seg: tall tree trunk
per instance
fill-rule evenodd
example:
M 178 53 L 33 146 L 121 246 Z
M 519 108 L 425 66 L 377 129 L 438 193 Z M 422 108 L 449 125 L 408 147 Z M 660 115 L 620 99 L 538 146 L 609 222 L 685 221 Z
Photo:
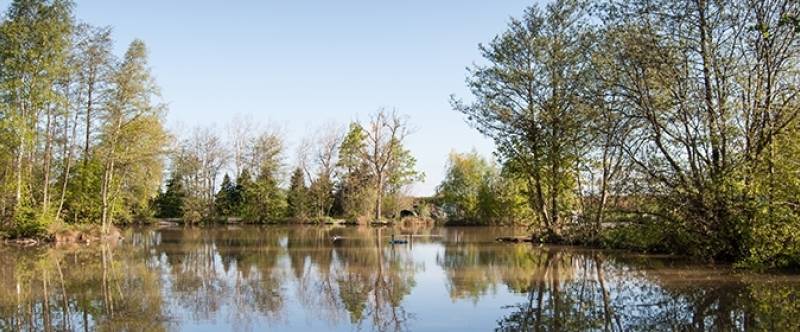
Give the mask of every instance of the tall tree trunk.
M 380 221 L 382 216 L 383 189 L 383 178 L 382 174 L 378 174 L 377 185 L 376 198 L 375 217 L 376 221 Z
M 65 162 L 65 170 L 63 180 L 61 193 L 58 208 L 56 212 L 56 219 L 59 220 L 65 201 L 65 196 L 68 186 L 72 163 L 73 155 L 73 142 L 75 142 L 77 134 L 78 113 L 76 110 L 72 130 L 71 139 L 68 138 L 68 120 L 65 126 L 65 155 L 66 153 Z
M 52 142 L 53 138 L 52 121 L 52 107 L 48 107 L 46 112 L 45 145 L 43 168 L 43 177 L 42 200 L 42 213 L 47 214 L 49 210 L 50 200 L 50 192 L 49 194 L 50 184 L 51 163 L 52 157 Z
M 110 156 L 110 160 L 108 160 L 104 168 L 104 172 L 102 185 L 101 190 L 102 212 L 101 220 L 102 222 L 102 231 L 104 235 L 109 233 L 110 227 L 111 219 L 110 194 L 110 187 L 113 180 L 113 175 L 115 163 L 114 162 L 113 156 Z
M 605 209 L 607 204 L 608 190 L 608 184 L 610 176 L 611 169 L 608 150 L 609 148 L 608 144 L 606 144 L 603 149 L 602 164 L 602 170 L 600 192 L 600 196 L 598 204 L 598 208 L 595 221 L 596 227 L 595 232 L 595 236 L 601 231 L 604 218 Z
M 91 131 L 91 118 L 93 109 L 93 98 L 94 82 L 90 81 L 88 85 L 87 92 L 87 101 L 85 131 L 85 138 L 83 160 L 84 158 L 84 165 L 87 165 L 89 158 L 90 147 Z
M 19 137 L 20 141 L 16 157 L 16 177 L 15 200 L 15 210 L 21 206 L 22 202 L 23 172 L 23 157 L 26 153 L 25 151 L 27 139 L 27 133 L 26 108 L 23 101 L 19 101 L 21 123 L 20 128 L 21 132 Z

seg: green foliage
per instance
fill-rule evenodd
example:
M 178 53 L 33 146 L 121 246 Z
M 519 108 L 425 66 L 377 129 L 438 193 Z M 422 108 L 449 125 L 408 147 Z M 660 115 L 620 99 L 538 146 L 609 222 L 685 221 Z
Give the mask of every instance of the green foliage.
M 101 207 L 100 194 L 103 172 L 103 166 L 99 159 L 92 158 L 79 163 L 76 167 L 68 184 L 68 188 L 66 195 L 64 210 L 62 214 L 65 221 L 69 223 L 96 223 L 100 221 L 102 212 Z
M 309 191 L 305 184 L 305 175 L 303 170 L 298 167 L 293 171 L 290 181 L 290 186 L 287 195 L 287 215 L 292 218 L 303 219 L 308 216 L 308 211 L 309 203 L 308 199 Z
M 360 124 L 354 122 L 349 125 L 348 131 L 339 149 L 339 158 L 337 166 L 345 170 L 345 173 L 349 173 L 361 167 L 363 163 L 362 154 L 363 149 L 366 147 L 365 139 L 365 134 Z
M 468 220 L 477 221 L 488 214 L 491 209 L 490 202 L 489 188 L 493 180 L 497 175 L 497 169 L 474 151 L 465 155 L 453 152 L 449 156 L 445 177 L 442 182 L 437 188 L 437 196 L 442 204 L 448 208 L 450 219 L 459 220 Z
M 70 223 L 102 223 L 107 230 L 112 221 L 126 222 L 149 217 L 152 213 L 150 203 L 160 187 L 163 167 L 163 151 L 167 138 L 163 123 L 162 106 L 154 102 L 158 90 L 149 72 L 144 43 L 138 40 L 133 42 L 120 63 L 116 63 L 110 53 L 111 40 L 108 29 L 94 29 L 84 24 L 76 26 L 73 17 L 71 0 L 21 0 L 12 2 L 0 26 L 0 148 L 0 161 L 5 167 L 0 176 L 0 214 L 24 230 L 16 234 L 29 234 L 37 223 L 44 226 L 55 218 Z M 78 143 L 78 130 L 85 131 L 85 143 Z M 82 154 L 77 154 L 78 146 L 83 147 Z
M 610 229 L 605 230 L 601 233 L 600 240 L 601 245 L 608 248 L 636 250 L 636 251 L 670 253 L 675 249 L 674 244 L 669 241 L 671 237 L 668 233 L 673 229 L 665 228 L 662 224 L 651 222 L 644 223 L 633 223 L 620 225 Z
M 311 185 L 307 190 L 308 211 L 312 213 L 317 217 L 327 216 L 330 214 L 334 199 L 333 189 L 334 191 L 334 184 L 331 179 L 325 176 L 321 176 L 312 181 Z
M 161 218 L 180 218 L 183 214 L 183 208 L 185 196 L 185 192 L 182 186 L 182 180 L 180 175 L 173 175 L 167 182 L 165 191 L 159 194 L 154 201 L 154 205 L 156 211 L 155 216 Z
M 48 233 L 47 228 L 52 220 L 46 216 L 42 215 L 41 210 L 23 206 L 17 209 L 13 223 L 13 227 L 9 228 L 4 231 L 9 238 L 27 238 L 46 237 Z
M 518 179 L 532 212 L 552 239 L 573 238 L 577 232 L 584 243 L 599 240 L 608 246 L 672 252 L 769 267 L 791 267 L 800 265 L 800 204 L 798 128 L 800 97 L 796 94 L 800 48 L 796 19 L 800 6 L 796 1 L 782 0 L 770 5 L 745 1 L 714 2 L 622 0 L 591 7 L 589 1 L 555 0 L 542 7 L 529 7 L 521 18 L 511 20 L 506 31 L 480 47 L 485 62 L 469 69 L 468 84 L 475 102 L 467 103 L 453 98 L 453 107 L 464 114 L 477 129 L 494 140 L 508 178 Z M 475 218 L 475 207 L 490 201 L 493 195 L 476 181 L 460 181 L 468 196 L 446 190 L 460 205 L 458 213 Z
M 232 181 L 231 182 L 230 176 L 226 173 L 223 178 L 219 191 L 216 193 L 214 203 L 215 208 L 217 215 L 222 216 L 229 216 L 233 215 L 234 203 L 234 198 L 236 194 L 236 188 Z
M 336 189 L 334 205 L 334 214 L 350 218 L 355 218 L 368 215 L 372 209 L 374 198 L 374 191 L 370 186 L 372 178 L 363 157 L 363 151 L 366 147 L 365 134 L 360 124 L 354 122 L 350 124 L 349 129 L 339 149 L 339 159 L 336 166 L 341 169 Z
M 585 150 L 585 129 L 587 112 L 590 108 L 584 97 L 590 81 L 590 67 L 585 65 L 592 56 L 593 36 L 587 23 L 587 6 L 585 1 L 555 1 L 542 8 L 534 6 L 527 9 L 521 19 L 513 19 L 504 33 L 496 37 L 490 43 L 479 46 L 487 65 L 475 66 L 469 70 L 468 84 L 476 101 L 469 104 L 453 98 L 452 105 L 483 133 L 494 140 L 499 155 L 508 169 L 529 179 L 532 185 L 527 192 L 531 205 L 541 226 L 551 233 L 558 234 L 576 204 L 574 188 L 578 175 L 574 166 Z
M 111 199 L 120 204 L 112 209 L 114 213 L 113 218 L 118 218 L 122 221 L 129 222 L 152 214 L 150 202 L 157 194 L 162 182 L 164 147 L 167 141 L 167 134 L 161 119 L 156 114 L 138 114 L 135 119 L 131 119 L 120 131 L 119 136 L 115 138 L 124 149 L 124 153 L 114 154 L 116 171 Z M 102 144 L 98 149 L 103 149 Z
M 244 194 L 243 217 L 247 222 L 260 223 L 273 223 L 279 221 L 286 216 L 287 208 L 287 202 L 285 193 L 279 187 L 272 169 L 268 167 L 263 167 L 253 184 L 244 188 Z
M 0 177 L 3 189 L 10 189 L 11 195 L 0 195 L 0 205 L 5 215 L 20 227 L 29 229 L 28 225 L 37 220 L 25 220 L 32 215 L 23 209 L 40 209 L 42 214 L 49 214 L 52 208 L 49 188 L 43 184 L 51 172 L 51 158 L 36 159 L 41 156 L 30 151 L 43 151 L 42 156 L 49 156 L 52 148 L 52 134 L 42 136 L 38 131 L 42 129 L 53 130 L 53 119 L 66 113 L 65 106 L 68 97 L 59 88 L 59 84 L 69 70 L 67 63 L 73 26 L 72 3 L 68 1 L 25 1 L 19 0 L 11 3 L 0 25 L 0 114 L 0 136 L 9 136 L 1 144 L 0 153 L 6 154 L 0 158 L 8 166 Z
M 411 152 L 404 147 L 400 142 L 396 142 L 390 144 L 396 150 L 392 153 L 395 157 L 390 161 L 387 183 L 386 182 L 388 194 L 398 194 L 407 186 L 416 182 L 424 181 L 425 177 L 425 174 L 416 170 L 416 164 L 417 160 L 412 156 Z
M 776 138 L 770 146 L 772 157 L 761 161 L 756 172 L 761 175 L 754 178 L 748 188 L 749 194 L 754 196 L 749 205 L 745 207 L 745 211 L 750 211 L 751 219 L 736 218 L 738 228 L 742 230 L 740 236 L 745 237 L 748 250 L 744 255 L 743 265 L 775 268 L 800 267 L 800 178 L 797 174 L 800 170 L 800 127 L 795 120 L 784 134 Z
M 253 187 L 253 181 L 252 177 L 250 173 L 247 169 L 243 169 L 237 178 L 236 185 L 232 194 L 230 198 L 231 208 L 231 213 L 236 216 L 241 216 L 243 212 L 245 200 L 245 195 L 248 190 Z
M 526 188 L 523 182 L 514 178 L 510 172 L 502 172 L 495 166 L 474 152 L 462 154 L 454 152 L 450 154 L 444 179 L 437 189 L 437 200 L 446 210 L 450 221 L 462 223 L 485 224 L 508 224 L 525 223 L 533 218 L 525 193 Z

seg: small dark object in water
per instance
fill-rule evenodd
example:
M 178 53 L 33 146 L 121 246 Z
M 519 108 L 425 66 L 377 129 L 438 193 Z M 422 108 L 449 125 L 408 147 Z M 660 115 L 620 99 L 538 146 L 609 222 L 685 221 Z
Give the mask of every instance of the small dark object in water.
M 408 243 L 408 240 L 399 239 L 395 239 L 395 235 L 393 233 L 389 242 L 391 244 L 404 244 Z
M 337 243 L 339 243 L 344 239 L 340 236 L 336 235 L 331 238 L 332 242 Z
M 503 237 L 497 237 L 495 241 L 502 242 L 518 243 L 523 242 L 533 242 L 531 238 L 529 237 L 512 237 L 507 236 Z

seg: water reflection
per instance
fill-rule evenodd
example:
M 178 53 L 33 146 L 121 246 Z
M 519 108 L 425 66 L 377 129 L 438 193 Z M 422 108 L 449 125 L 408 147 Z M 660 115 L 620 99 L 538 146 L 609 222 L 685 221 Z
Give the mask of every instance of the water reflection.
M 161 292 L 159 275 L 152 270 L 153 265 L 142 251 L 126 251 L 116 250 L 110 245 L 100 245 L 92 248 L 80 247 L 69 249 L 25 249 L 3 248 L 0 257 L 0 330 L 6 331 L 25 330 L 49 331 L 54 330 L 96 330 L 103 331 L 144 330 L 153 331 L 166 330 L 170 323 Z
M 30 249 L 0 248 L 0 330 L 106 330 L 110 331 L 209 330 L 300 330 L 435 331 L 443 329 L 517 331 L 798 330 L 800 278 L 735 273 L 728 269 L 694 265 L 677 259 L 550 247 L 496 244 L 493 237 L 515 232 L 504 228 L 452 228 L 398 229 L 293 227 L 241 227 L 217 228 L 127 229 L 124 242 L 118 244 Z M 387 242 L 390 234 L 414 234 L 409 244 L 392 245 Z M 334 244 L 332 236 L 343 238 Z

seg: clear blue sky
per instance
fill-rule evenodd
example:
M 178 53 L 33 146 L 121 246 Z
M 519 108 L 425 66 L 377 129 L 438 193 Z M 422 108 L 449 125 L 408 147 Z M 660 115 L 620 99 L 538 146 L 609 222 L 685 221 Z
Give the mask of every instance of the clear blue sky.
M 469 97 L 464 83 L 466 66 L 481 59 L 477 43 L 486 42 L 504 30 L 510 17 L 519 15 L 536 0 L 412 0 L 313 1 L 297 0 L 267 1 L 205 1 L 139 0 L 135 1 L 77 0 L 75 13 L 79 19 L 92 24 L 113 26 L 117 54 L 121 54 L 133 38 L 143 39 L 149 47 L 151 66 L 170 110 L 168 120 L 171 126 L 215 125 L 222 133 L 225 124 L 236 114 L 248 114 L 262 122 L 272 122 L 283 128 L 290 145 L 289 160 L 295 155 L 294 146 L 302 137 L 326 122 L 334 121 L 344 124 L 353 119 L 364 119 L 379 106 L 394 107 L 408 116 L 416 131 L 407 141 L 407 146 L 418 159 L 418 167 L 427 174 L 426 182 L 414 186 L 415 194 L 431 194 L 442 177 L 447 155 L 451 150 L 466 151 L 474 148 L 490 158 L 493 144 L 464 122 L 463 116 L 449 108 L 449 94 Z

